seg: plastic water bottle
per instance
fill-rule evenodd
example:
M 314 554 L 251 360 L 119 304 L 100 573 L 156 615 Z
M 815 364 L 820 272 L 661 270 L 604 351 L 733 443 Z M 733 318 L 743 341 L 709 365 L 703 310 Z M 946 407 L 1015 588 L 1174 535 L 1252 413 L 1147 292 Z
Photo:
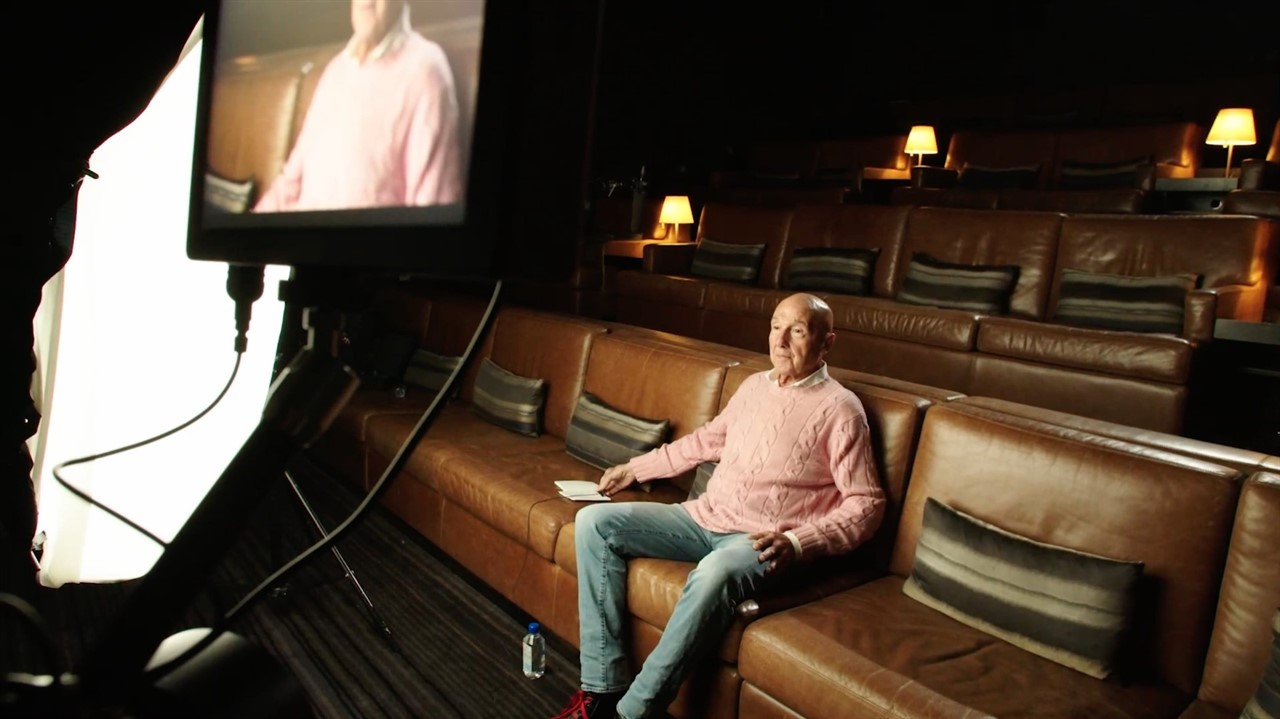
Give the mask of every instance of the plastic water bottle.
M 540 624 L 535 622 L 528 625 L 528 632 L 524 637 L 522 642 L 523 656 L 523 673 L 527 678 L 534 679 L 542 677 L 545 672 L 545 640 L 540 631 Z

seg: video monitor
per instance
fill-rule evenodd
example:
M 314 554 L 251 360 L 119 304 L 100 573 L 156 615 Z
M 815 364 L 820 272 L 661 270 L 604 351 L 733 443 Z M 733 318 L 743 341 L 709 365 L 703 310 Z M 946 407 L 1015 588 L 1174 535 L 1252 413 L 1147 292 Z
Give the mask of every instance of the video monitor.
M 500 0 L 213 0 L 205 18 L 203 60 L 197 119 L 188 256 L 235 263 L 338 266 L 356 269 L 389 269 L 447 275 L 489 276 L 492 270 L 506 136 L 503 119 L 516 19 Z

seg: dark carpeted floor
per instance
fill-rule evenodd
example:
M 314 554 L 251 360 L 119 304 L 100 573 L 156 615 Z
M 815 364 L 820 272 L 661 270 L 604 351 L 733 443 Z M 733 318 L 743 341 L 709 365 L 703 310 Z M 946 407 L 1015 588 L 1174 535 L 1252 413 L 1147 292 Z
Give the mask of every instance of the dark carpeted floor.
M 392 635 L 389 640 L 371 619 L 367 607 L 331 552 L 320 553 L 276 591 L 238 618 L 230 629 L 268 652 L 290 671 L 306 691 L 317 717 L 508 717 L 516 719 L 552 716 L 577 687 L 577 651 L 553 639 L 548 642 L 546 676 L 530 681 L 521 672 L 521 640 L 528 617 L 472 578 L 379 506 L 338 545 Z M 237 543 L 178 629 L 209 624 L 263 577 L 318 536 L 285 482 L 258 510 L 247 535 Z M 36 605 L 56 637 L 63 660 L 72 668 L 127 596 L 133 582 L 113 585 L 72 585 L 39 591 Z M 294 477 L 325 525 L 331 527 L 359 501 L 349 490 L 303 466 Z M 0 671 L 48 672 L 27 633 L 10 620 L 0 625 L 5 631 L 0 650 Z

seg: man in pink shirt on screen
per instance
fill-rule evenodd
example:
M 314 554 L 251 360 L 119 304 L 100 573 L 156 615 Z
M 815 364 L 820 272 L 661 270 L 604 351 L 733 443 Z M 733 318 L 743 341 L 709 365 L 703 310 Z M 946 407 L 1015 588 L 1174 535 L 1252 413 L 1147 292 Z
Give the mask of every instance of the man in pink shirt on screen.
M 644 502 L 592 505 L 577 513 L 575 527 L 579 588 L 581 688 L 559 717 L 577 719 L 661 717 L 695 661 L 720 641 L 738 603 L 803 560 L 849 552 L 870 538 L 880 524 L 885 502 L 872 452 L 868 423 L 861 403 L 853 393 L 828 376 L 824 358 L 835 339 L 831 309 L 818 297 L 799 293 L 779 302 L 772 317 L 769 346 L 773 369 L 747 378 L 718 416 L 689 435 L 605 471 L 599 483 L 600 492 L 611 495 L 638 482 L 679 475 L 706 461 L 719 461 L 702 495 L 681 505 Z M 659 642 L 634 678 L 629 674 L 622 636 L 626 607 L 627 559 L 650 557 L 696 562 Z
M 451 68 L 441 47 L 412 30 L 405 0 L 351 0 L 352 37 L 344 49 L 324 67 L 295 144 L 281 172 L 255 206 L 255 212 L 296 211 L 434 205 L 459 202 L 462 197 L 462 176 L 458 129 L 459 111 Z

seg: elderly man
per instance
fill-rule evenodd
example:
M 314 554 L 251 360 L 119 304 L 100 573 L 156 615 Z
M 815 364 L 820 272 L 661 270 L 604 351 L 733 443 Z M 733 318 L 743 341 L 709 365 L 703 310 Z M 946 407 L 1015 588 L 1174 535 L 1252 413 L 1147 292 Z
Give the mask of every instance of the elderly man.
M 296 143 L 281 172 L 254 208 L 256 212 L 293 211 L 448 204 L 462 200 L 462 178 L 457 127 L 459 112 L 451 69 L 442 49 L 410 28 L 409 9 L 404 0 L 351 0 L 352 36 L 345 48 L 327 64 L 318 83 Z
M 576 522 L 582 688 L 558 717 L 584 719 L 618 716 L 627 719 L 661 716 L 698 656 L 717 642 L 731 621 L 735 605 L 798 562 L 850 551 L 868 539 L 879 525 L 885 502 L 872 455 L 868 426 L 861 403 L 852 392 L 828 377 L 824 357 L 835 340 L 831 310 L 820 298 L 799 293 L 779 302 L 771 320 L 770 353 L 773 369 L 747 378 L 721 414 L 688 436 L 605 471 L 598 485 L 601 492 L 611 495 L 636 483 L 680 474 L 707 460 L 720 461 L 702 496 L 679 505 L 640 502 L 594 505 L 579 511 Z M 696 562 L 659 643 L 632 681 L 622 643 L 628 558 L 653 557 Z

